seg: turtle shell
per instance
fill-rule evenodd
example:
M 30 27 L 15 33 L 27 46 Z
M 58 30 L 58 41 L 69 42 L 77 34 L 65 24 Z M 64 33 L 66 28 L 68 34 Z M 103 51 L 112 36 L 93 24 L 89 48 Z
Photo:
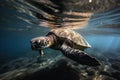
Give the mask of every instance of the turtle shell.
M 68 42 L 73 45 L 69 45 L 72 47 L 78 49 L 83 49 L 91 47 L 87 41 L 82 37 L 83 36 L 78 33 L 72 30 L 68 29 L 61 28 L 63 29 L 60 28 L 58 29 L 53 29 L 49 32 L 51 33 L 55 33 L 53 34 L 55 35 L 60 39 L 62 39 L 66 42 Z M 64 43 L 64 42 L 63 41 L 63 43 Z

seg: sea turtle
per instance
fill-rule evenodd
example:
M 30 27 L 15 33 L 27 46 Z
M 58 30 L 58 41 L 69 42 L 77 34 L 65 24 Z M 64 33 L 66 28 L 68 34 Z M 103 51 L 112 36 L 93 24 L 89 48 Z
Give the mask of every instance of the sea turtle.
M 90 56 L 86 53 L 85 54 L 84 49 L 91 47 L 85 39 L 78 33 L 74 31 L 69 29 L 59 28 L 57 29 L 53 29 L 45 36 L 37 37 L 32 39 L 31 42 L 31 46 L 33 50 L 38 50 L 40 54 L 40 56 L 43 55 L 43 49 L 49 47 L 53 49 L 56 49 L 62 51 L 63 54 L 67 57 L 83 65 L 96 66 L 100 65 L 99 61 L 96 59 Z

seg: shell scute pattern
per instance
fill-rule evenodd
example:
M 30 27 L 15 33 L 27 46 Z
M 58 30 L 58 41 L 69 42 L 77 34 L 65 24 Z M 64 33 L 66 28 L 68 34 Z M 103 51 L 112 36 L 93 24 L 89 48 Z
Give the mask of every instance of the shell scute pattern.
M 75 46 L 87 48 L 91 47 L 87 41 L 78 33 L 72 30 L 68 29 L 62 29 L 64 28 L 60 29 L 62 28 L 58 29 L 52 29 L 50 32 L 54 33 L 55 35 L 61 38 L 64 38 L 70 40 L 70 42 L 73 42 L 75 47 L 77 47 Z

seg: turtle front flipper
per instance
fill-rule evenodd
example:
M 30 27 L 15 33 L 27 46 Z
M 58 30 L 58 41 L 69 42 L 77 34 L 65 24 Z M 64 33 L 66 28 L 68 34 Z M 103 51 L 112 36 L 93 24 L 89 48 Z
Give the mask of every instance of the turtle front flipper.
M 61 48 L 61 50 L 65 56 L 83 65 L 94 66 L 99 66 L 100 64 L 98 60 L 90 56 L 84 52 L 80 50 L 76 49 L 74 49 L 64 44 L 63 44 Z
M 40 63 L 44 61 L 45 61 L 44 56 L 43 58 L 44 54 L 44 53 L 42 49 L 39 50 L 39 55 L 37 57 L 37 62 Z
M 39 51 L 39 55 L 41 58 L 44 54 L 44 53 L 42 49 L 40 49 Z

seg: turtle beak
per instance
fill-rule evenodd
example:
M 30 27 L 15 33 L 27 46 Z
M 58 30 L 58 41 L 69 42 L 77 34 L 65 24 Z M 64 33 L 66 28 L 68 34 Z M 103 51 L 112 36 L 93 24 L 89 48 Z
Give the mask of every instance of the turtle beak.
M 33 50 L 35 50 L 35 46 L 33 41 L 30 41 L 32 51 Z
M 31 45 L 31 49 L 33 50 L 37 50 L 35 49 L 39 48 L 38 42 L 36 41 L 30 41 Z

